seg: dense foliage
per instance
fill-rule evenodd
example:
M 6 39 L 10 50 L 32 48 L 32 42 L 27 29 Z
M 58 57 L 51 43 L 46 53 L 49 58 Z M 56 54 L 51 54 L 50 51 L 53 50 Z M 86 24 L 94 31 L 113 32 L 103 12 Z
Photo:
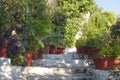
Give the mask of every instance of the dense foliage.
M 53 14 L 52 19 L 53 27 L 52 32 L 51 39 L 52 37 L 50 44 L 56 46 L 63 46 L 64 47 L 65 46 L 64 41 L 64 40 L 65 27 L 64 27 L 66 24 L 66 17 L 64 13 L 65 12 L 57 11 Z
M 113 25 L 112 24 L 111 31 L 112 38 L 116 39 L 120 39 L 120 18 L 118 18 L 116 23 Z
M 51 23 L 49 18 L 48 9 L 46 5 L 46 0 L 34 0 L 36 1 L 30 0 L 2 0 L 1 4 L 3 5 L 0 8 L 1 9 L 0 12 L 0 43 L 3 43 L 3 40 L 7 39 L 8 49 L 8 54 L 12 54 L 11 58 L 18 59 L 13 57 L 16 55 L 21 54 L 21 50 L 21 48 L 25 48 L 26 52 L 28 51 L 28 47 L 30 49 L 34 49 L 35 47 L 35 43 L 41 47 L 45 47 L 44 46 L 41 40 L 41 39 L 49 34 L 51 30 Z M 16 34 L 12 35 L 11 36 L 11 32 L 13 32 L 13 29 Z M 25 51 L 22 52 L 23 53 L 25 53 Z M 13 60 L 11 61 L 15 61 L 17 60 Z M 20 56 L 15 56 L 18 57 Z
M 67 47 L 71 47 L 75 46 L 75 41 L 76 41 L 75 37 L 80 28 L 81 24 L 83 18 L 82 15 L 88 12 L 92 12 L 93 8 L 94 10 L 95 4 L 94 0 L 85 0 L 87 1 L 81 0 L 70 0 L 72 1 L 68 0 L 58 0 L 58 5 L 57 9 L 64 12 L 64 14 L 66 17 L 66 25 L 64 25 L 64 31 L 65 29 L 64 38 L 64 45 Z
M 88 46 L 93 47 L 101 47 L 102 42 L 104 45 L 103 41 L 108 41 L 109 40 L 111 36 L 110 35 L 110 29 L 111 25 L 115 23 L 116 19 L 115 14 L 111 12 L 98 12 L 100 13 L 93 14 L 90 18 L 87 25 L 85 25 L 83 31 L 84 29 L 83 35 L 85 35 L 87 37 L 88 41 Z
M 19 24 L 23 26 L 25 23 L 25 9 L 26 11 L 25 6 L 25 0 L 19 0 L 21 1 L 15 0 L 2 0 L 1 4 L 3 5 L 1 6 L 0 10 L 1 8 L 0 13 L 0 30 L 1 36 L 0 34 L 1 39 L 4 39 L 9 37 L 11 33 L 11 29 L 12 30 L 18 27 L 17 24 Z
M 28 36 L 27 40 L 28 40 L 29 49 L 32 50 L 33 50 L 35 46 L 32 45 L 39 45 L 37 46 L 41 45 L 39 46 L 44 47 L 44 45 L 42 41 L 39 39 L 43 39 L 41 38 L 45 37 L 50 34 L 51 30 L 51 25 L 50 18 L 48 13 L 49 13 L 48 9 L 46 5 L 46 1 L 44 0 L 40 0 L 32 1 L 34 0 L 29 0 L 28 5 L 28 14 L 27 12 L 28 16 L 27 18 L 29 30 L 28 31 L 29 34 L 26 36 Z

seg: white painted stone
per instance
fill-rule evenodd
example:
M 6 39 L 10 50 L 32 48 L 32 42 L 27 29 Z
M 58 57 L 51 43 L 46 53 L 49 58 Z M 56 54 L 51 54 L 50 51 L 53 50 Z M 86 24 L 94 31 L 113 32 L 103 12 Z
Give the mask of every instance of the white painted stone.
M 55 60 L 47 59 L 43 59 L 41 60 L 33 60 L 33 66 L 40 66 L 53 67 L 53 66 L 56 67 L 76 67 L 89 66 L 89 65 L 90 64 L 86 62 L 86 64 L 82 62 L 84 62 L 84 60 L 83 59 L 79 59 L 71 60 L 72 59 L 68 60 Z M 88 65 L 86 65 L 87 63 Z
M 65 54 L 74 53 L 76 53 L 76 47 L 71 48 L 67 47 L 66 49 L 65 47 Z
M 6 79 L 10 80 L 17 79 L 15 80 L 19 79 L 22 79 L 23 77 L 21 70 L 22 70 L 22 67 L 18 66 L 0 66 L 0 80 L 6 80 Z
M 70 59 L 74 60 L 72 59 L 79 59 L 80 57 L 81 56 L 75 53 L 70 53 L 68 54 L 43 54 L 43 59 L 55 59 L 53 60 L 57 59 L 56 60 L 66 59 L 66 60 Z
M 88 67 L 89 66 L 93 66 L 93 61 L 90 59 L 72 59 L 74 60 L 70 59 L 66 60 L 62 59 L 64 60 L 60 60 L 46 59 L 41 59 L 37 60 L 33 60 L 33 66 L 38 66 L 51 67 L 80 67 L 84 66 Z
M 10 78 L 9 72 L 7 73 L 0 72 L 0 80 L 9 80 Z
M 107 71 L 101 70 L 91 69 L 91 71 L 90 71 L 93 75 L 93 80 L 107 80 L 109 77 L 109 72 Z
M 1 56 L 0 61 L 0 66 L 10 66 L 11 64 L 11 60 L 8 58 L 2 58 Z
M 61 68 L 47 67 L 49 68 L 45 67 L 47 68 L 43 67 L 26 67 L 22 70 L 22 74 L 25 75 L 33 75 L 31 76 L 36 75 L 53 75 L 51 74 L 56 75 L 69 75 L 73 73 L 76 73 L 74 74 L 79 73 L 86 73 L 84 72 L 86 68 L 80 67 L 82 68 L 75 67 L 77 68 L 73 67 L 75 68 Z
M 21 70 L 22 72 L 22 67 L 20 66 L 11 66 L 11 77 L 14 78 L 22 78 L 23 76 Z
M 86 74 L 73 74 L 71 75 L 63 75 L 65 76 L 61 75 L 52 75 L 40 76 L 32 77 L 34 76 L 30 76 L 29 75 L 28 80 L 90 80 L 90 76 L 89 76 Z
M 11 71 L 11 67 L 9 66 L 0 66 L 0 80 L 4 80 L 8 78 L 10 79 L 11 75 L 10 77 Z
M 65 59 L 65 55 L 59 54 L 43 54 L 43 59 L 54 59 L 58 60 L 61 59 Z

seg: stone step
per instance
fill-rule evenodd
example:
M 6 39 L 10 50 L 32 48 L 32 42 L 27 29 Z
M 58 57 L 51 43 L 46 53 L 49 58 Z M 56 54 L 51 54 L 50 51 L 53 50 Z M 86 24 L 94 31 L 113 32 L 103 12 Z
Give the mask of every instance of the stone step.
M 11 65 L 11 61 L 10 58 L 6 58 L 0 57 L 0 66 L 10 66 Z
M 54 74 L 52 75 L 48 75 L 40 76 L 42 75 L 36 76 L 29 76 L 28 75 L 27 80 L 91 80 L 91 76 L 90 76 L 87 74 L 77 74 L 63 75 L 58 75 Z
M 47 75 L 52 74 L 61 75 L 65 74 L 63 75 L 74 74 L 83 73 L 87 73 L 87 71 L 88 67 L 81 67 L 67 68 L 59 68 L 55 67 L 57 68 L 53 67 L 55 68 L 51 67 L 26 67 L 22 69 L 22 74 L 25 75 L 29 75 L 27 74 L 32 75 Z
M 21 79 L 19 80 L 25 80 L 23 78 L 22 71 L 22 67 L 20 66 L 0 66 L 0 80 L 15 80 L 19 79 L 17 80 Z
M 64 59 L 59 60 L 47 59 L 36 59 L 38 60 L 33 60 L 33 66 L 42 66 L 55 67 L 78 67 L 85 66 L 89 66 L 93 65 L 93 60 L 91 59 L 73 59 L 75 60 L 68 59 L 64 60 Z
M 71 54 L 43 54 L 42 57 L 44 59 L 52 59 L 57 60 L 66 59 L 64 60 L 70 59 L 68 60 L 72 59 L 70 60 L 77 59 L 81 59 L 88 58 L 88 56 L 84 54 L 79 54 L 73 53 L 75 54 L 69 53 Z

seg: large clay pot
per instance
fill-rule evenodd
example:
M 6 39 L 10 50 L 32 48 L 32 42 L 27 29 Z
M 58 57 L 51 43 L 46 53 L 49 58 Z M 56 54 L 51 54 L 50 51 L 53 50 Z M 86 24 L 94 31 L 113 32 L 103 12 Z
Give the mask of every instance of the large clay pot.
M 86 47 L 82 46 L 80 47 L 76 47 L 77 54 L 83 54 L 87 53 Z
M 120 68 L 120 59 L 106 58 L 95 58 L 97 59 L 93 59 L 96 69 L 100 69 L 101 70 L 108 68 Z M 116 65 L 117 63 L 117 67 Z
M 32 58 L 33 60 L 36 59 L 41 59 L 42 58 L 42 54 L 40 53 L 34 53 L 36 54 L 32 54 Z
M 42 53 L 38 53 L 38 59 L 42 59 Z
M 4 44 L 0 44 L 0 57 L 7 57 L 7 55 L 8 45 Z
M 120 68 L 120 59 L 118 59 L 108 58 L 108 62 L 107 67 L 110 68 Z
M 107 68 L 107 59 L 101 58 L 95 58 L 97 59 L 93 59 L 96 70 L 97 69 L 103 70 L 103 69 Z
M 88 57 L 93 58 L 95 54 L 96 54 L 101 50 L 94 48 L 89 48 L 91 47 L 87 48 L 87 53 Z
M 34 54 L 32 54 L 32 59 L 35 60 L 33 59 L 38 59 L 38 54 L 36 53 Z
M 47 54 L 49 54 L 50 50 L 50 45 L 45 45 L 44 52 Z
M 31 66 L 32 64 L 32 54 L 33 53 L 29 52 L 27 54 L 27 66 Z
M 51 45 L 50 47 L 50 51 L 49 54 L 56 54 L 56 47 Z
M 64 54 L 65 50 L 65 48 L 63 47 L 57 47 L 57 54 Z

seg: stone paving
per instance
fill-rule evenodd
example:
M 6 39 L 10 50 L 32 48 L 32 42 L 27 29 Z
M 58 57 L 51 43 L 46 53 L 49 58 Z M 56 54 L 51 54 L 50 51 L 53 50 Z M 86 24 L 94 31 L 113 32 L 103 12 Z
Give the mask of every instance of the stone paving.
M 109 76 L 109 72 L 108 71 L 100 70 L 95 69 L 93 61 L 85 55 L 79 55 L 75 53 L 71 53 L 69 54 L 43 54 L 43 59 L 41 59 L 33 60 L 33 65 L 28 67 L 14 66 L 11 65 L 11 62 L 9 58 L 0 58 L 0 80 L 107 80 Z M 120 79 L 116 79 L 116 80 L 120 80 Z M 113 80 L 115 79 L 110 79 Z

